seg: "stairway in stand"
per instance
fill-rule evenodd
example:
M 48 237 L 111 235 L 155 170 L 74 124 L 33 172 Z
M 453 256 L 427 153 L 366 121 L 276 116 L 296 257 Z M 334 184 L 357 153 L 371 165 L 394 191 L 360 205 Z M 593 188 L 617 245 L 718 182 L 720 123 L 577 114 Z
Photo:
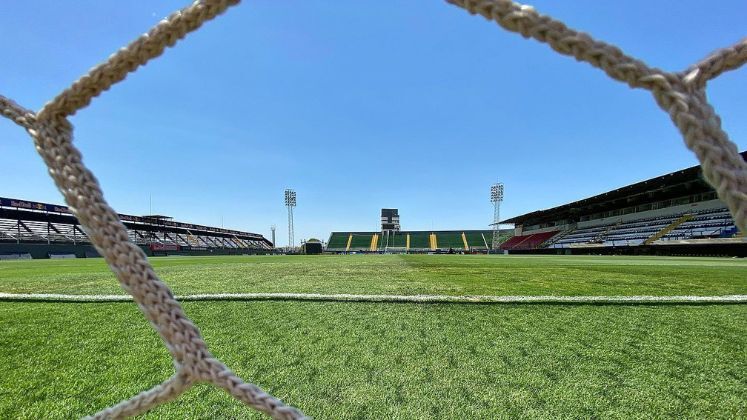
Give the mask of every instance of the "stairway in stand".
M 376 251 L 378 246 L 379 235 L 378 234 L 374 234 L 372 237 L 369 251 Z
M 345 251 L 348 252 L 349 252 L 353 238 L 353 233 L 349 234 L 347 242 Z
M 437 238 L 435 233 L 431 233 L 429 236 L 430 248 L 432 250 L 437 250 L 438 248 L 438 243 Z
M 692 214 L 685 214 L 668 225 L 644 241 L 642 245 L 651 245 L 655 241 L 659 239 L 683 223 L 693 218 L 695 216 Z
M 546 248 L 551 246 L 564 237 L 575 231 L 576 229 L 575 224 L 574 226 L 561 232 L 558 234 L 552 237 L 541 245 L 540 247 L 542 248 Z

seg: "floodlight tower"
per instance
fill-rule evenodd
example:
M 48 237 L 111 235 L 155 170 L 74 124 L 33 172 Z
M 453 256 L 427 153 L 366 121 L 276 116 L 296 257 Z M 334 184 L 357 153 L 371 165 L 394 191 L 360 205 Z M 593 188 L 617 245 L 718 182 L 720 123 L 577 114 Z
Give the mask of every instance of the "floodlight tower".
M 504 194 L 504 187 L 503 183 L 496 183 L 491 186 L 490 200 L 494 207 L 494 216 L 492 226 L 493 227 L 491 249 L 495 250 L 498 248 L 500 229 L 499 230 L 500 214 L 500 205 L 503 200 Z
M 294 232 L 293 209 L 297 204 L 296 192 L 291 189 L 285 189 L 285 205 L 288 211 L 288 223 L 289 247 L 291 250 L 294 246 Z
M 272 240 L 273 248 L 277 248 L 276 239 L 276 225 L 272 224 L 274 225 L 271 225 Z

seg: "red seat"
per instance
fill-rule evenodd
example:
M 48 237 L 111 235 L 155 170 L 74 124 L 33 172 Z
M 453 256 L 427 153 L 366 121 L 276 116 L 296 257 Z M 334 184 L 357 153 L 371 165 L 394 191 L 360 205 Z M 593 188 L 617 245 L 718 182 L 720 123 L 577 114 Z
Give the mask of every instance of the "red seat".
M 549 232 L 545 232 L 526 235 L 514 236 L 501 245 L 501 249 L 506 250 L 537 249 L 542 244 L 557 234 L 560 231 L 551 231 Z

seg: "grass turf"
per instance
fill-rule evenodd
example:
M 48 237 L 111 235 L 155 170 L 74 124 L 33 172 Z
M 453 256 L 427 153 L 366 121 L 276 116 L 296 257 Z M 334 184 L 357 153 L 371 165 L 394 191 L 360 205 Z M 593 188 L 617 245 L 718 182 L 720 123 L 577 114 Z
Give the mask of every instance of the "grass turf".
M 185 257 L 151 258 L 156 270 L 176 294 L 262 292 L 391 294 L 501 295 L 711 295 L 747 294 L 747 261 L 743 259 L 638 257 L 520 256 L 456 256 L 412 255 L 356 256 L 271 257 Z M 0 292 L 22 293 L 124 294 L 102 259 L 82 260 L 0 261 Z
M 205 302 L 184 304 L 189 315 L 199 324 L 214 353 L 241 374 L 316 418 L 371 418 L 622 417 L 743 417 L 747 409 L 746 359 L 747 306 L 507 306 L 281 302 Z M 68 418 L 89 414 L 158 383 L 172 374 L 169 356 L 155 335 L 132 304 L 0 303 L 0 367 L 0 418 Z M 218 417 L 243 418 L 249 411 L 220 391 L 201 385 L 174 402 L 151 411 L 150 418 Z
M 236 372 L 317 418 L 671 417 L 744 417 L 747 412 L 747 305 L 494 305 L 289 302 L 190 302 L 184 308 L 201 329 L 213 352 Z M 152 259 L 157 270 L 178 293 L 225 292 L 306 292 L 385 293 L 610 295 L 745 294 L 747 265 L 741 260 L 697 258 L 413 256 L 350 256 L 346 257 L 232 257 Z M 42 303 L 0 302 L 0 418 L 67 418 L 89 414 L 161 382 L 172 373 L 170 358 L 157 336 L 132 303 Z M 101 260 L 0 262 L 0 292 L 120 293 L 116 281 Z M 250 412 L 220 391 L 201 384 L 177 400 L 147 414 L 153 418 L 215 417 L 243 418 Z

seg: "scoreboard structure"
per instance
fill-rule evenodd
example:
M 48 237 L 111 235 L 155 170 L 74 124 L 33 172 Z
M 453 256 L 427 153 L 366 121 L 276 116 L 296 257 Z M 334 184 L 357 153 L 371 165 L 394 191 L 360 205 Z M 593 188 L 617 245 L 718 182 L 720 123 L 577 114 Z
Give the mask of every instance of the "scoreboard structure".
M 381 210 L 381 232 L 398 232 L 401 230 L 400 225 L 400 220 L 398 212 L 398 209 L 385 208 Z

